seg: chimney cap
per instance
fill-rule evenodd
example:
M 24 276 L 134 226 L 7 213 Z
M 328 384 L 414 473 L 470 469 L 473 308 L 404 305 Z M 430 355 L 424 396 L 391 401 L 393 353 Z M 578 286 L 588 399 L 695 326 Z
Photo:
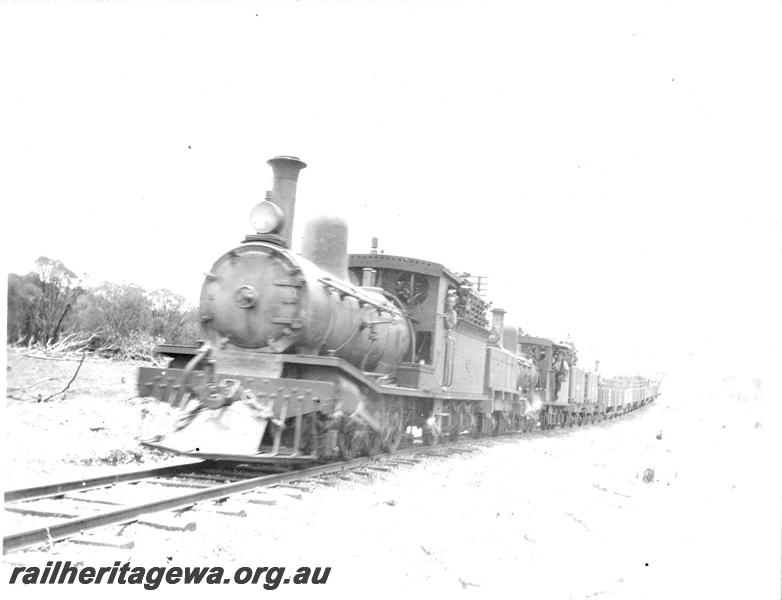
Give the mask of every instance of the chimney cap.
M 307 165 L 297 157 L 284 155 L 280 155 L 272 158 L 267 161 L 268 165 L 272 166 L 276 163 L 283 162 L 291 162 L 300 164 L 299 168 L 305 168 Z

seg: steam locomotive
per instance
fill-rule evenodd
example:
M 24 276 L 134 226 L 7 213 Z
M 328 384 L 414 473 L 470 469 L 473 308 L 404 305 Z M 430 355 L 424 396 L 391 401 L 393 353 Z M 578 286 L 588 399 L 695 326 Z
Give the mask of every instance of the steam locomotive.
M 307 225 L 300 255 L 290 250 L 298 176 L 306 164 L 294 157 L 280 156 L 267 161 L 274 173 L 274 188 L 251 212 L 252 233 L 216 261 L 205 278 L 200 297 L 200 315 L 205 339 L 195 346 L 160 345 L 158 351 L 171 359 L 166 368 L 140 367 L 138 383 L 140 396 L 153 396 L 177 409 L 175 421 L 149 444 L 178 454 L 245 462 L 299 462 L 345 458 L 395 450 L 405 438 L 432 445 L 467 432 L 478 435 L 585 424 L 618 415 L 648 403 L 659 395 L 659 382 L 638 378 L 601 380 L 596 373 L 578 368 L 574 345 L 525 335 L 504 323 L 504 310 L 490 307 L 467 278 L 431 261 L 379 253 L 347 255 L 347 224 L 337 217 L 320 217 Z

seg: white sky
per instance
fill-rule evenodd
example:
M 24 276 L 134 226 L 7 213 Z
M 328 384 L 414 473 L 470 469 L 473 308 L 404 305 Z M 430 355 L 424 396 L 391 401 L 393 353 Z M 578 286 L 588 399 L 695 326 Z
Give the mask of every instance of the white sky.
M 489 277 L 490 298 L 509 311 L 506 319 L 537 335 L 573 336 L 585 361 L 599 358 L 606 371 L 672 371 L 716 363 L 722 371 L 757 372 L 759 348 L 773 349 L 782 249 L 780 166 L 782 162 L 782 2 L 553 2 L 354 2 L 5 4 L 0 9 L 0 137 L 6 271 L 27 272 L 40 254 L 55 258 L 94 280 L 128 280 L 149 288 L 166 287 L 197 301 L 203 272 L 249 230 L 248 213 L 272 183 L 265 160 L 277 154 L 294 154 L 310 164 L 300 177 L 297 224 L 318 212 L 334 212 L 349 220 L 351 251 L 366 252 L 374 235 L 387 253 L 420 257 Z

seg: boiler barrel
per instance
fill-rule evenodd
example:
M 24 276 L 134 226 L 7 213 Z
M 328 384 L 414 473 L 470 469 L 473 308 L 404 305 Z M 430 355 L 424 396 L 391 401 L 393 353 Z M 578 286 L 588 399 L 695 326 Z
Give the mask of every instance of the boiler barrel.
M 218 259 L 207 276 L 201 295 L 201 319 L 207 335 L 214 341 L 224 340 L 238 347 L 258 349 L 275 353 L 295 353 L 338 356 L 365 371 L 392 373 L 409 352 L 412 341 L 412 331 L 409 322 L 400 309 L 379 292 L 354 286 L 285 249 L 272 244 L 254 243 L 238 247 Z

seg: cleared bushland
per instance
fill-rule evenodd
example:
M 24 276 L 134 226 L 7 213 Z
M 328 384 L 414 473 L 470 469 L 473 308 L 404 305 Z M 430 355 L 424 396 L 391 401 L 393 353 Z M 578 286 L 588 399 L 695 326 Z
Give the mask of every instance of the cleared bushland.
M 69 560 L 97 566 L 120 560 L 136 565 L 225 566 L 227 574 L 239 566 L 332 566 L 328 584 L 317 589 L 328 597 L 370 593 L 378 597 L 465 592 L 490 597 L 575 598 L 778 598 L 779 542 L 778 432 L 771 408 L 750 391 L 743 394 L 719 386 L 710 392 L 669 381 L 659 401 L 629 416 L 590 427 L 536 433 L 486 444 L 472 454 L 428 459 L 422 464 L 331 480 L 332 485 L 306 484 L 307 491 L 280 488 L 265 493 L 275 503 L 263 505 L 229 501 L 243 509 L 247 516 L 227 516 L 207 512 L 185 517 L 197 521 L 197 531 L 182 533 L 132 527 L 121 533 L 136 544 L 129 550 L 58 544 L 48 551 L 7 555 L 4 570 L 16 564 L 42 564 L 48 560 Z M 32 399 L 6 401 L 4 470 L 6 487 L 21 480 L 96 474 L 117 463 L 121 469 L 166 458 L 139 448 L 135 439 L 157 407 L 134 393 L 134 364 L 87 358 L 69 390 L 47 402 L 35 401 L 65 387 L 79 363 L 74 360 L 46 360 L 9 352 L 8 393 L 17 396 L 23 388 Z

